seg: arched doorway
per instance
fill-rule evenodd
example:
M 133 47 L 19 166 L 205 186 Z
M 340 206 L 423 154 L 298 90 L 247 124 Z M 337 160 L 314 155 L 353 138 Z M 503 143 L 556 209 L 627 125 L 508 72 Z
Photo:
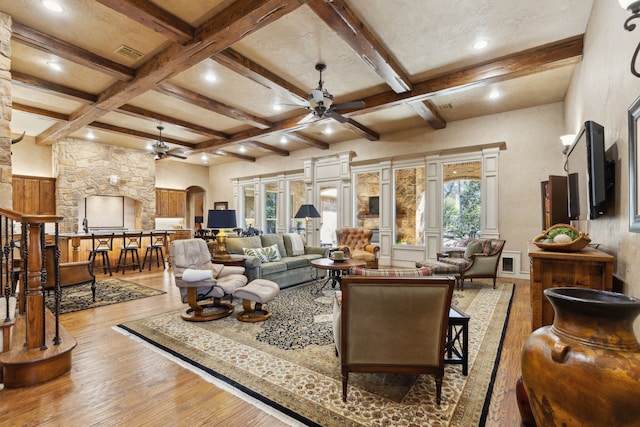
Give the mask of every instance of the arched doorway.
M 194 232 L 206 227 L 205 221 L 206 191 L 201 187 L 197 186 L 187 187 L 186 213 L 187 223 L 187 227 L 192 229 Z

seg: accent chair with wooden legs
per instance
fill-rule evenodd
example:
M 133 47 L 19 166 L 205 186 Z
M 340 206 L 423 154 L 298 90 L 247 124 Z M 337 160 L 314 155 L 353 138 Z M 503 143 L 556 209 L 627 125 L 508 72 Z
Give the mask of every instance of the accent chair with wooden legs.
M 342 377 L 342 393 L 343 401 L 347 400 L 347 383 L 350 372 L 401 374 L 431 374 L 435 376 L 437 405 L 441 403 L 441 392 L 444 373 L 446 342 L 452 296 L 455 284 L 455 277 L 391 277 L 350 275 L 344 277 L 342 283 L 341 301 L 335 300 L 333 329 L 336 349 L 340 357 Z

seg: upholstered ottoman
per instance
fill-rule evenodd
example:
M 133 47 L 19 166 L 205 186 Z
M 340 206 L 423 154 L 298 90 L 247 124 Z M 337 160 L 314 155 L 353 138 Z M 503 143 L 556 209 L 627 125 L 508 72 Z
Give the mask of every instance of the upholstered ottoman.
M 460 271 L 458 265 L 450 264 L 435 260 L 427 260 L 423 261 L 417 261 L 415 264 L 417 268 L 425 267 L 431 269 L 433 275 L 453 275 L 456 277 L 456 281 L 459 281 L 459 275 Z
M 255 279 L 243 287 L 237 289 L 233 292 L 234 297 L 241 298 L 244 310 L 236 315 L 237 319 L 246 322 L 260 322 L 271 318 L 271 312 L 263 308 L 263 304 L 272 300 L 281 292 L 278 284 L 272 281 L 263 279 Z M 252 302 L 255 305 L 252 307 Z

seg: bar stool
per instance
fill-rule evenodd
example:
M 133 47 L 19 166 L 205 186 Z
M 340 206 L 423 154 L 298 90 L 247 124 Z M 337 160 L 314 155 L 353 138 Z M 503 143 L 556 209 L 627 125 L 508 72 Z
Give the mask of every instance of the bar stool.
M 92 248 L 89 255 L 89 261 L 91 261 L 91 265 L 92 271 L 95 271 L 95 260 L 98 254 L 100 254 L 102 258 L 102 266 L 104 274 L 108 272 L 111 277 L 112 274 L 109 254 L 112 250 L 114 234 L 99 236 L 92 232 Z
M 164 268 L 164 256 L 163 249 L 167 244 L 167 231 L 150 231 L 150 244 L 146 248 L 142 266 L 143 270 L 147 262 L 147 257 L 149 257 L 149 271 L 151 271 L 151 265 L 155 254 L 156 263 L 157 268 L 161 260 Z
M 123 232 L 123 245 L 120 249 L 120 253 L 116 271 L 119 271 L 121 264 L 122 266 L 122 273 L 124 274 L 127 266 L 131 266 L 133 270 L 136 268 L 140 271 L 142 271 L 142 266 L 139 259 L 139 250 L 142 246 L 142 231 L 134 233 L 128 232 Z M 131 263 L 127 264 L 127 254 L 130 254 Z

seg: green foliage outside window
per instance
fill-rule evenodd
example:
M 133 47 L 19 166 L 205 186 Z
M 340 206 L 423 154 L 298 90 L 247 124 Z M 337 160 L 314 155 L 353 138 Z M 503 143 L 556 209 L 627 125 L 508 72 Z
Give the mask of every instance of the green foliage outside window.
M 449 182 L 444 185 L 443 222 L 443 228 L 445 231 L 445 238 L 459 240 L 468 236 L 470 232 L 480 230 L 481 200 L 480 181 L 476 180 L 458 180 Z

